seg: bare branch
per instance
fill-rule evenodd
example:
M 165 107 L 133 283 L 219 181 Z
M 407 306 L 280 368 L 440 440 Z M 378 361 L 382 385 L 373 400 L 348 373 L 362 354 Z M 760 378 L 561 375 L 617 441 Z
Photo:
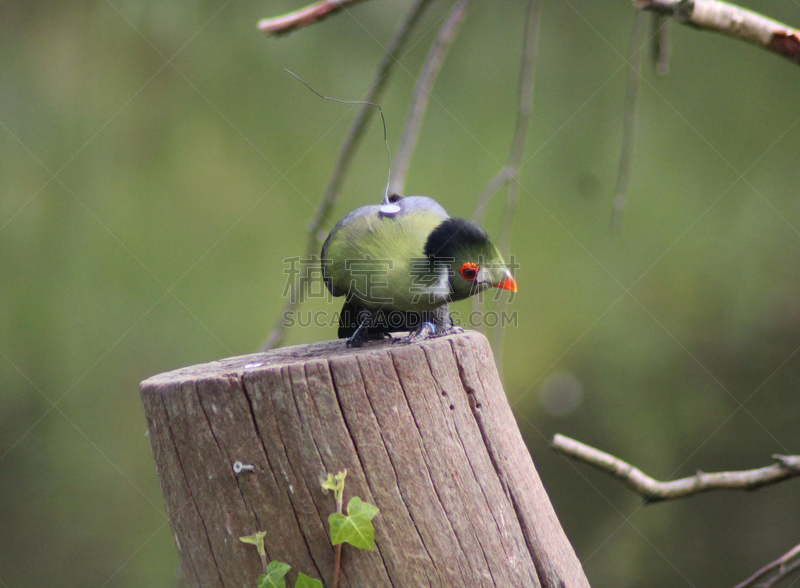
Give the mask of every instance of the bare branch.
M 538 34 L 542 0 L 530 0 L 528 9 L 519 78 L 518 97 L 518 113 L 507 166 L 509 177 L 507 199 L 499 236 L 499 249 L 504 257 L 508 257 L 510 246 L 511 231 L 517 203 L 519 190 L 519 168 L 529 132 L 533 102 L 533 90 L 538 42 Z
M 486 207 L 489 201 L 499 189 L 503 187 L 509 180 L 512 176 L 512 170 L 506 165 L 492 179 L 487 185 L 481 194 L 476 204 L 472 219 L 479 224 L 483 223 Z M 471 308 L 474 313 L 478 313 L 481 309 L 482 301 L 480 296 L 475 296 L 471 298 Z M 476 327 L 479 332 L 483 333 L 484 329 L 482 323 Z
M 557 434 L 553 438 L 552 448 L 559 452 L 585 462 L 618 478 L 633 491 L 643 496 L 646 503 L 675 499 L 713 490 L 732 489 L 753 490 L 794 477 L 800 476 L 800 456 L 772 456 L 778 463 L 754 470 L 728 472 L 706 473 L 699 471 L 694 476 L 666 482 L 658 481 L 646 475 L 639 469 L 616 457 L 570 438 Z
M 669 38 L 669 17 L 658 13 L 653 13 L 651 16 L 652 33 L 651 40 L 651 57 L 653 69 L 657 75 L 664 76 L 668 74 L 669 68 L 669 61 L 671 54 L 671 44 Z
M 365 1 L 366 0 L 322 0 L 316 3 L 280 16 L 261 20 L 258 24 L 258 29 L 266 36 L 279 36 L 320 21 L 349 6 Z
M 682 23 L 718 32 L 767 49 L 800 64 L 800 33 L 784 24 L 757 13 L 726 2 L 715 0 L 633 0 L 634 7 L 672 16 Z
M 506 184 L 513 175 L 512 170 L 505 166 L 494 176 L 484 189 L 477 202 L 472 218 L 477 223 L 482 224 L 485 213 L 485 209 L 489 201 L 494 195 L 499 190 Z
M 644 41 L 645 31 L 645 13 L 638 12 L 634 21 L 630 39 L 627 59 L 628 65 L 626 92 L 624 103 L 624 115 L 623 134 L 611 220 L 611 229 L 617 231 L 621 230 L 632 168 L 635 144 L 639 89 L 641 84 L 641 48 Z
M 514 214 L 518 197 L 518 176 L 521 159 L 527 140 L 531 117 L 535 68 L 541 0 L 531 0 L 529 4 L 520 68 L 518 94 L 518 113 L 507 164 L 491 179 L 478 199 L 472 218 L 480 224 L 483 220 L 488 203 L 497 191 L 510 182 L 500 233 L 501 245 L 500 249 L 503 256 L 507 256 L 510 245 L 510 237 Z M 502 330 L 498 328 L 493 336 L 492 344 L 497 364 L 500 369 L 500 358 L 502 354 Z M 478 312 L 480 305 L 479 298 L 474 297 L 472 301 L 472 310 Z M 498 310 L 502 310 L 504 302 L 500 301 Z
M 533 91 L 538 43 L 538 34 L 542 1 L 538 0 L 529 0 L 523 43 L 519 77 L 517 117 L 507 163 L 488 184 L 477 202 L 473 218 L 479 221 L 483 218 L 486 206 L 493 195 L 504 185 L 508 186 L 507 196 L 502 218 L 498 242 L 500 251 L 504 258 L 508 259 L 513 222 L 517 206 L 519 190 L 519 170 L 530 127 L 533 102 Z M 492 346 L 497 364 L 501 365 L 503 338 L 504 330 L 496 327 L 492 335 Z M 505 299 L 501 299 L 498 303 L 496 310 L 501 313 L 505 306 Z M 477 311 L 477 300 L 472 306 Z
M 403 194 L 405 181 L 410 162 L 418 137 L 427 106 L 430 92 L 440 71 L 448 51 L 466 15 L 466 11 L 471 0 L 460 0 L 451 11 L 441 28 L 427 56 L 413 91 L 403 133 L 397 151 L 394 164 L 393 177 L 390 184 L 389 193 Z
M 318 253 L 320 245 L 319 233 L 327 219 L 331 214 L 338 197 L 340 188 L 368 124 L 375 111 L 372 106 L 364 104 L 359 111 L 342 146 L 330 179 L 314 217 L 308 228 L 309 233 L 305 256 L 309 258 Z M 434 0 L 415 0 L 396 30 L 378 67 L 370 89 L 364 97 L 364 101 L 377 103 L 390 78 L 397 55 L 407 43 L 413 31 L 426 9 Z M 301 273 L 289 300 L 285 305 L 274 327 L 261 349 L 266 350 L 273 349 L 281 344 L 285 336 L 284 318 L 288 312 L 292 312 L 303 302 L 310 278 L 306 273 Z
M 500 188 L 517 177 L 523 151 L 525 146 L 530 125 L 537 42 L 541 4 L 541 0 L 531 0 L 528 10 L 528 15 L 523 46 L 523 53 L 520 69 L 518 95 L 518 113 L 507 164 L 490 181 L 478 199 L 472 218 L 477 222 L 481 223 L 485 214 L 485 209 L 489 201 Z M 509 215 L 507 209 L 503 221 L 513 216 L 513 209 Z
M 781 566 L 778 572 L 771 578 L 762 584 L 760 588 L 770 588 L 778 582 L 789 575 L 800 569 L 800 560 L 797 560 L 787 566 Z
M 762 584 L 760 585 L 765 588 L 769 588 L 779 581 L 793 572 L 800 568 L 800 559 L 790 563 L 791 560 L 800 555 L 800 545 L 798 545 L 779 558 L 759 570 L 734 588 L 746 588 L 754 585 L 758 579 L 777 569 L 777 573 Z

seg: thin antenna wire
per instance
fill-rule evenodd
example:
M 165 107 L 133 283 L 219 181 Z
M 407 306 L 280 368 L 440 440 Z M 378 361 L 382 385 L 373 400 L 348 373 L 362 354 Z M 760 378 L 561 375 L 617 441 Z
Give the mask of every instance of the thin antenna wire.
M 308 88 L 312 92 L 319 97 L 328 100 L 344 104 L 363 104 L 376 107 L 379 111 L 383 123 L 384 141 L 387 150 L 388 164 L 388 174 L 383 201 L 384 206 L 390 204 L 389 199 L 389 188 L 391 180 L 391 170 L 392 162 L 390 149 L 387 138 L 386 124 L 384 115 L 380 105 L 368 101 L 358 100 L 348 101 L 322 95 L 313 88 L 301 78 L 286 68 L 286 72 L 295 78 Z

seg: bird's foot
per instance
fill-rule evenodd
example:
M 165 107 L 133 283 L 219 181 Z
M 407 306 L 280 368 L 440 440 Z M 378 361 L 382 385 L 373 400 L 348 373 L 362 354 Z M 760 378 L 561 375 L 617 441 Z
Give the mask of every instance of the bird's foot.
M 396 338 L 392 339 L 392 343 L 406 343 L 410 344 L 419 342 L 429 338 L 434 338 L 463 333 L 464 329 L 457 326 L 451 326 L 446 329 L 437 326 L 431 322 L 424 322 L 415 332 L 408 336 Z
M 369 334 L 368 329 L 365 325 L 367 323 L 362 323 L 356 330 L 351 337 L 346 339 L 346 348 L 357 348 L 362 346 L 369 338 Z
M 365 339 L 361 337 L 357 337 L 354 335 L 345 340 L 346 348 L 357 348 L 362 346 L 365 341 Z
M 391 336 L 385 333 L 380 332 L 368 331 L 359 333 L 358 329 L 352 336 L 346 339 L 346 346 L 356 348 L 360 347 L 365 343 L 369 341 L 383 341 L 387 339 L 391 339 Z
M 419 342 L 431 337 L 437 336 L 436 326 L 430 322 L 423 322 L 416 331 L 407 337 L 399 340 L 409 344 Z

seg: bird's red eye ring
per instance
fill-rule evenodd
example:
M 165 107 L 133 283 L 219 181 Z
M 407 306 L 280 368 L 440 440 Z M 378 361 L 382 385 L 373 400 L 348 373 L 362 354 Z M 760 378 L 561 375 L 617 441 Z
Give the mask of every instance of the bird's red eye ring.
M 470 262 L 465 262 L 459 270 L 460 275 L 467 281 L 474 281 L 477 277 L 479 266 L 474 263 Z

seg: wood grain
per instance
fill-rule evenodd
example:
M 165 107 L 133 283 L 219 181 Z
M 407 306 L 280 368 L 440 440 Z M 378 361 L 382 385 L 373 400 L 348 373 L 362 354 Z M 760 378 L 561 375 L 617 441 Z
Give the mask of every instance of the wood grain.
M 371 588 L 396 587 L 588 587 L 588 582 L 547 498 L 503 392 L 488 343 L 482 335 L 470 332 L 412 344 L 372 343 L 358 349 L 347 349 L 342 341 L 287 348 L 205 364 L 155 376 L 142 383 L 141 389 L 158 475 L 181 563 L 190 587 L 253 587 L 261 566 L 256 550 L 237 539 L 263 529 L 268 558 L 290 563 L 289 586 L 299 571 L 330 584 L 335 553 L 328 540 L 327 517 L 336 508 L 333 496 L 320 488 L 327 474 L 347 469 L 345 502 L 355 495 L 381 508 L 374 522 L 376 549 L 370 552 L 344 547 L 340 586 Z M 236 460 L 256 466 L 253 472 L 234 473 L 232 465 Z

